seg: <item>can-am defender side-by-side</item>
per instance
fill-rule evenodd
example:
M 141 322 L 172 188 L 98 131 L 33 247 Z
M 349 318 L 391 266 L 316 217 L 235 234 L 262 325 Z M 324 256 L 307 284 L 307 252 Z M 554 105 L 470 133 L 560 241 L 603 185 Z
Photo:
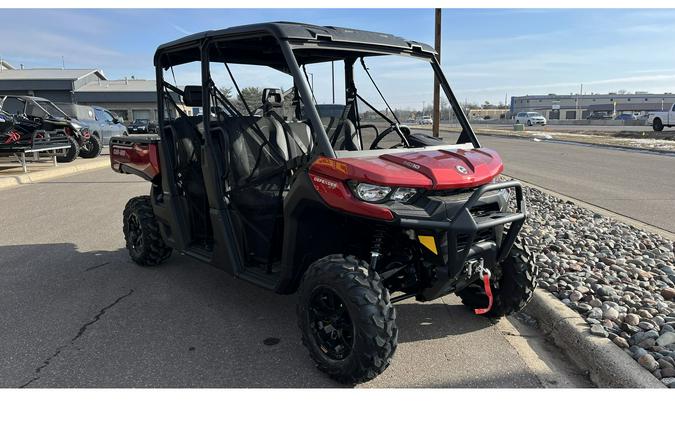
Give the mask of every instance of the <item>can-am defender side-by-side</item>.
M 61 136 L 65 136 L 70 144 L 70 148 L 56 154 L 57 162 L 71 162 L 79 156 L 83 158 L 94 158 L 100 155 L 102 148 L 101 140 L 97 136 L 93 136 L 88 127 L 77 120 L 70 118 L 67 114 L 48 99 L 32 96 L 12 95 L 0 96 L 0 109 L 23 120 L 31 120 L 37 123 L 36 130 L 59 134 Z
M 357 30 L 290 23 L 266 23 L 195 34 L 158 47 L 155 57 L 158 93 L 159 135 L 112 138 L 110 163 L 115 171 L 139 175 L 152 183 L 149 195 L 130 199 L 123 213 L 123 231 L 131 258 L 140 265 L 156 265 L 167 259 L 174 250 L 211 264 L 238 278 L 284 294 L 298 293 L 297 315 L 303 342 L 320 369 L 342 383 L 359 383 L 372 379 L 387 368 L 397 346 L 398 331 L 393 303 L 410 298 L 428 302 L 454 292 L 476 313 L 495 318 L 521 310 L 536 288 L 534 261 L 518 235 L 527 213 L 520 183 L 496 181 L 504 166 L 495 151 L 481 147 L 447 82 L 431 47 L 390 35 Z M 413 81 L 422 67 L 438 79 L 460 129 L 455 143 L 414 132 L 402 124 L 382 92 L 397 89 L 376 84 L 378 77 L 367 67 L 380 58 L 395 59 L 387 73 Z M 248 105 L 232 69 L 240 65 L 254 65 L 286 75 L 291 85 L 263 89 L 260 103 Z M 317 104 L 318 89 L 308 77 L 307 66 L 332 63 L 343 72 L 344 104 Z M 198 64 L 202 85 L 176 86 L 174 67 Z M 229 75 L 236 97 L 213 81 L 218 75 Z

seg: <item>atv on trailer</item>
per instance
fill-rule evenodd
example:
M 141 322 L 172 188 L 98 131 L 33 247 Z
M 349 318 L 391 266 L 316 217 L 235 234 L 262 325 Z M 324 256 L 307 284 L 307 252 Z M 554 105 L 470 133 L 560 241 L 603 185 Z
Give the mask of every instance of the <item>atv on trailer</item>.
M 498 153 L 480 146 L 442 72 L 432 47 L 382 33 L 290 23 L 266 23 L 195 34 L 158 47 L 155 57 L 158 93 L 159 135 L 111 139 L 111 164 L 114 171 L 139 175 L 152 183 L 149 195 L 130 199 L 123 213 L 123 231 L 131 258 L 140 265 L 156 265 L 169 258 L 173 249 L 220 268 L 232 276 L 284 294 L 298 293 L 297 314 L 303 342 L 320 369 L 342 383 L 360 383 L 374 378 L 388 367 L 397 345 L 396 302 L 410 298 L 428 302 L 454 292 L 476 313 L 495 318 L 522 310 L 536 287 L 533 259 L 518 235 L 527 213 L 520 183 L 495 181 L 504 168 Z M 429 91 L 435 75 L 451 107 L 445 113 L 455 118 L 460 130 L 454 143 L 413 131 L 399 122 L 401 110 L 393 111 L 382 92 L 393 91 L 400 105 L 409 100 L 397 92 L 413 82 L 422 68 L 430 72 Z M 264 88 L 258 107 L 248 104 L 234 76 L 233 66 L 246 64 L 277 71 L 290 79 L 289 89 Z M 344 86 L 344 104 L 316 104 L 323 84 L 312 84 L 306 67 L 330 65 L 344 72 L 337 85 Z M 385 72 L 405 82 L 381 88 L 368 68 L 381 57 L 395 60 Z M 176 86 L 174 69 L 191 63 L 200 65 L 201 85 Z M 237 97 L 231 97 L 214 78 L 228 74 Z M 425 97 L 417 96 L 412 103 L 420 105 Z
M 94 158 L 101 154 L 102 146 L 101 140 L 90 133 L 89 128 L 78 121 L 69 117 L 64 111 L 47 99 L 38 97 L 15 95 L 0 96 L 0 109 L 23 120 L 31 120 L 37 123 L 36 130 L 51 132 L 56 132 L 66 137 L 71 146 L 62 153 L 57 154 L 57 162 L 71 162 L 79 156 L 83 158 Z

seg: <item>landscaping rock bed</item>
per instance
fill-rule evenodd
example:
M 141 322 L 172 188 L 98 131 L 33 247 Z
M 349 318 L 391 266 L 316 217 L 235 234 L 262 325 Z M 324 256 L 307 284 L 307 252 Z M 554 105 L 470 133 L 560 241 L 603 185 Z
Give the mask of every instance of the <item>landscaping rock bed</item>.
M 539 269 L 539 288 L 548 290 L 570 308 L 578 312 L 588 323 L 592 334 L 610 339 L 666 385 L 675 389 L 675 267 L 674 242 L 654 234 L 617 221 L 548 194 L 534 188 L 524 187 L 530 215 L 523 229 L 525 243 L 538 253 L 536 258 Z

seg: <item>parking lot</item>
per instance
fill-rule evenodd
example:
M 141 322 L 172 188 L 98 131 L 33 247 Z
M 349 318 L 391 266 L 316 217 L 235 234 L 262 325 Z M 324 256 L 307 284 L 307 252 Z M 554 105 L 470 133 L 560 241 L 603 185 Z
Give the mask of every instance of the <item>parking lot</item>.
M 174 256 L 163 266 L 145 269 L 132 263 L 123 245 L 121 214 L 127 198 L 147 192 L 148 184 L 132 176 L 118 175 L 106 169 L 2 191 L 6 211 L 4 235 L 0 245 L 0 278 L 4 295 L 0 297 L 1 320 L 11 321 L 0 334 L 0 384 L 9 387 L 339 387 L 315 368 L 301 342 L 295 316 L 295 296 L 281 296 L 227 277 L 224 273 L 183 256 Z M 587 385 L 585 381 L 536 330 L 512 318 L 496 324 L 470 313 L 453 296 L 430 303 L 405 302 L 398 305 L 399 346 L 391 368 L 365 387 L 403 386 L 454 387 L 542 387 Z

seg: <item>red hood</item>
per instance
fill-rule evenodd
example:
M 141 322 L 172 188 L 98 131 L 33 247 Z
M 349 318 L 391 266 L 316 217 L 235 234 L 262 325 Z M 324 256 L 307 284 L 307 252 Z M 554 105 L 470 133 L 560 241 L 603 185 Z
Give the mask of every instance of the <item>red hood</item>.
M 503 171 L 503 165 L 500 157 L 495 151 L 485 148 L 464 150 L 439 150 L 392 153 L 384 153 L 377 157 L 356 157 L 333 159 L 320 158 L 312 164 L 311 171 L 342 180 L 354 180 L 383 185 L 422 188 L 439 190 L 480 186 L 489 182 Z

